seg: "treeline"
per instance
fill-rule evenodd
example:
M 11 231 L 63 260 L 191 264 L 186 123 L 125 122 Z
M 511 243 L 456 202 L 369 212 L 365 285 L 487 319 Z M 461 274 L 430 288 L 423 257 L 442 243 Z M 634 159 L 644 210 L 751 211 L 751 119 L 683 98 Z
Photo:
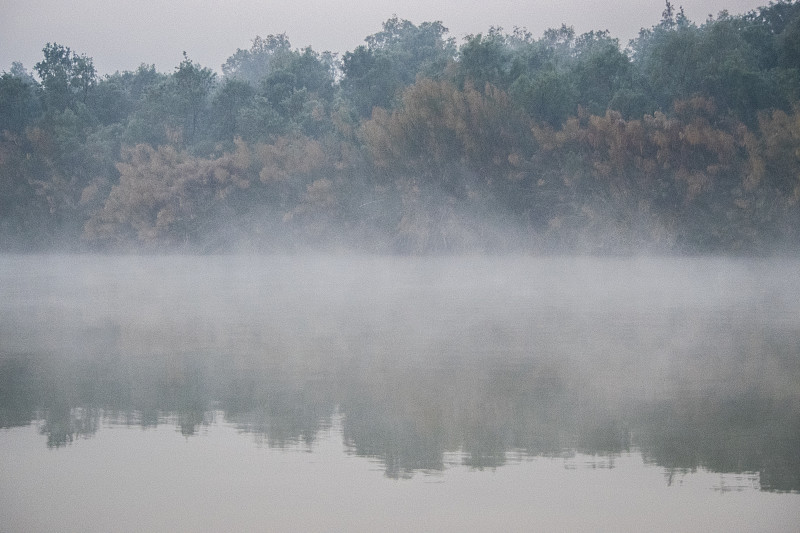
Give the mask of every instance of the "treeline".
M 237 50 L 222 66 L 222 75 L 185 57 L 171 74 L 159 73 L 153 65 L 99 77 L 90 57 L 58 44 L 47 44 L 32 74 L 17 62 L 0 79 L 0 248 L 13 251 L 70 250 L 155 251 L 283 251 L 306 248 L 411 253 L 471 251 L 761 253 L 796 251 L 800 242 L 800 1 L 784 0 L 736 17 L 724 12 L 697 25 L 667 2 L 661 21 L 624 46 L 605 31 L 577 35 L 569 26 L 548 30 L 539 39 L 519 28 L 508 34 L 497 27 L 457 43 L 440 22 L 416 24 L 394 17 L 353 51 L 341 55 L 293 48 L 285 35 L 256 37 L 248 50 Z

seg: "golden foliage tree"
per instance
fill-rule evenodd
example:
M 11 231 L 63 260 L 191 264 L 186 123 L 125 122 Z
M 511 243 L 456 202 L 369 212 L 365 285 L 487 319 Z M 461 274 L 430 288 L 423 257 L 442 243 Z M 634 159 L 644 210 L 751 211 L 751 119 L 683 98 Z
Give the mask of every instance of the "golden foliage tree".
M 233 190 L 247 188 L 251 181 L 249 174 L 251 155 L 245 143 L 237 139 L 235 151 L 214 159 L 198 158 L 169 146 L 155 148 L 142 144 L 124 150 L 122 162 L 117 165 L 120 175 L 120 182 L 113 187 L 102 209 L 86 223 L 84 235 L 88 240 L 116 244 L 138 243 L 147 247 L 188 244 L 199 235 L 199 226 L 213 221 L 215 212 Z
M 762 113 L 759 117 L 759 124 L 763 141 L 763 163 L 765 167 L 765 175 L 769 177 L 769 185 L 775 188 L 789 201 L 794 204 L 800 202 L 800 108 L 795 108 L 791 114 L 778 110 L 768 113 Z
M 392 112 L 379 108 L 374 109 L 371 119 L 363 123 L 362 136 L 376 166 L 432 180 L 447 181 L 447 171 L 461 165 L 480 171 L 487 176 L 511 172 L 519 164 L 528 140 L 525 134 L 528 130 L 524 117 L 515 111 L 507 94 L 488 84 L 483 94 L 469 85 L 462 91 L 450 82 L 420 79 L 403 93 L 400 107 Z
M 260 144 L 256 146 L 256 153 L 261 166 L 259 176 L 262 182 L 266 183 L 285 182 L 290 181 L 294 177 L 311 174 L 323 168 L 327 163 L 327 159 L 320 142 L 310 137 L 298 136 L 280 136 L 272 144 Z

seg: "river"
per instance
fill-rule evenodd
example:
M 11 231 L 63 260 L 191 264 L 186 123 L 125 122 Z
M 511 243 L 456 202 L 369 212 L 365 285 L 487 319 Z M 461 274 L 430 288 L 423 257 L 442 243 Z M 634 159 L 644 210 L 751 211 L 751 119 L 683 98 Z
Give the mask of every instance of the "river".
M 800 521 L 800 261 L 791 259 L 530 257 L 164 256 L 0 256 L 0 531 L 379 531 L 794 531 Z

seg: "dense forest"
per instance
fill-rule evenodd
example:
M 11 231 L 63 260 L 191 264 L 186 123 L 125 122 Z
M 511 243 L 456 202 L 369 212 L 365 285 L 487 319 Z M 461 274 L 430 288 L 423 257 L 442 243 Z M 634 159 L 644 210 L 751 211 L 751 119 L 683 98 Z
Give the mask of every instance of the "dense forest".
M 510 33 L 497 28 L 456 41 L 441 22 L 414 23 L 394 17 L 356 49 L 340 55 L 292 46 L 286 34 L 253 38 L 251 48 L 236 50 L 217 71 L 185 58 L 170 74 L 143 63 L 138 69 L 99 77 L 89 56 L 50 42 L 31 72 L 17 62 L 0 79 L 0 250 L 9 251 L 267 252 L 312 249 L 387 253 L 524 252 L 625 253 L 796 253 L 800 248 L 800 1 L 781 0 L 740 16 L 723 12 L 698 24 L 668 2 L 659 22 L 625 45 L 604 30 L 579 35 L 566 24 L 536 37 L 517 27 Z

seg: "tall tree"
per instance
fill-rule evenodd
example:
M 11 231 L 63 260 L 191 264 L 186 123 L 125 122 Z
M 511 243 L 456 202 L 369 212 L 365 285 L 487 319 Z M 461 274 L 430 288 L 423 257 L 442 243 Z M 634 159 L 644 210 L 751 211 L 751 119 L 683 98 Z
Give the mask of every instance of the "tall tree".
M 251 47 L 247 50 L 239 49 L 222 64 L 222 69 L 225 76 L 241 79 L 254 86 L 258 86 L 269 74 L 286 66 L 292 55 L 291 43 L 285 33 L 277 35 L 269 35 L 265 38 L 257 36 L 253 39 Z
M 34 68 L 39 76 L 45 96 L 45 102 L 49 109 L 62 110 L 68 107 L 72 107 L 76 102 L 86 103 L 90 90 L 94 87 L 97 77 L 92 59 L 83 54 L 79 55 L 72 52 L 70 48 L 56 43 L 49 43 L 43 48 L 44 59 L 36 64 Z
M 239 113 L 250 104 L 255 94 L 255 89 L 246 81 L 235 78 L 226 78 L 221 85 L 212 100 L 212 111 L 218 137 L 231 142 L 239 134 Z
M 0 133 L 7 131 L 18 134 L 22 132 L 27 125 L 31 123 L 33 118 L 38 115 L 40 105 L 35 90 L 34 82 L 5 71 L 0 77 Z
M 383 23 L 383 30 L 366 38 L 366 45 L 362 45 L 344 55 L 342 89 L 362 116 L 370 116 L 374 107 L 390 108 L 403 88 L 414 83 L 418 75 L 430 78 L 440 78 L 455 55 L 454 40 L 445 38 L 448 31 L 441 22 L 423 23 L 418 26 L 395 16 Z
M 513 61 L 513 55 L 500 28 L 492 28 L 486 35 L 480 34 L 467 36 L 465 43 L 460 47 L 458 67 L 459 77 L 462 83 L 466 82 L 480 90 L 488 83 L 500 88 L 507 89 L 514 80 L 512 69 Z
M 176 101 L 185 118 L 183 130 L 188 143 L 195 141 L 201 116 L 206 109 L 210 95 L 216 79 L 216 73 L 206 67 L 202 67 L 194 63 L 184 51 L 184 59 L 177 68 L 173 76 Z

